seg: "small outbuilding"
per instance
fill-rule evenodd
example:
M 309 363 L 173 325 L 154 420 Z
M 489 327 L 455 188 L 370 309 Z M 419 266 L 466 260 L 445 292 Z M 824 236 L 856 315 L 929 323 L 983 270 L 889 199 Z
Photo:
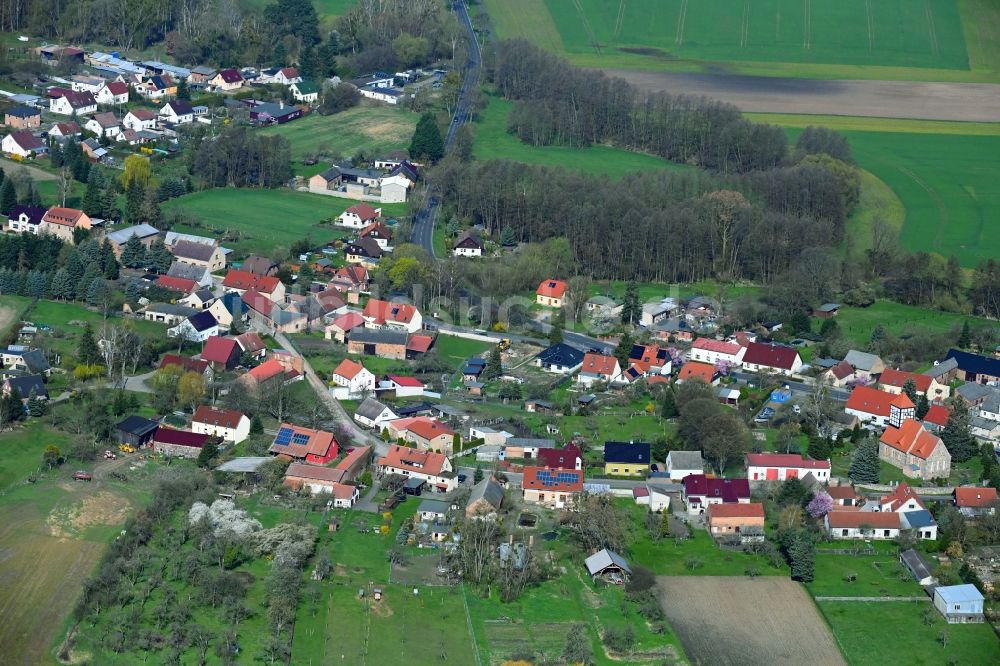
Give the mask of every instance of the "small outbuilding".
M 604 549 L 588 557 L 585 561 L 585 566 L 593 581 L 599 578 L 615 584 L 624 584 L 632 574 L 631 570 L 624 558 L 613 551 Z
M 933 604 L 944 617 L 948 623 L 984 623 L 984 596 L 973 584 L 963 584 L 950 586 L 941 586 L 934 588 Z
M 915 549 L 908 549 L 900 553 L 900 562 L 921 586 L 934 584 L 936 580 L 928 563 Z

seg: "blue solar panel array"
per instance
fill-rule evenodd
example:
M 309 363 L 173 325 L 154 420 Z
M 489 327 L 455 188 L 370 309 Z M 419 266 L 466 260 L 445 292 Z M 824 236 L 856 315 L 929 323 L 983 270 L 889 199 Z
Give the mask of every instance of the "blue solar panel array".
M 304 434 L 300 433 L 294 433 L 292 436 L 292 443 L 298 445 L 304 445 L 308 443 L 309 439 L 309 435 Z
M 291 428 L 283 427 L 279 429 L 279 430 L 274 442 L 276 445 L 287 446 L 291 442 L 294 432 Z
M 576 483 L 579 479 L 578 474 L 570 472 L 561 471 L 557 472 L 553 472 L 546 470 L 541 470 L 537 472 L 536 478 L 541 482 L 543 486 L 553 486 L 564 483 Z

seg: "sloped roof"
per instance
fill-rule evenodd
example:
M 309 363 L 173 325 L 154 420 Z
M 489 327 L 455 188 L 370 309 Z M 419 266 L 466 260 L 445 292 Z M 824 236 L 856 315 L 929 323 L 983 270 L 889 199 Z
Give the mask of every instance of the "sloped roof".
M 856 350 L 849 350 L 844 359 L 854 368 L 868 372 L 872 371 L 882 360 L 876 355 L 869 353 Z
M 671 464 L 672 468 L 681 470 L 692 469 L 702 470 L 704 467 L 704 461 L 700 451 L 689 451 L 675 450 L 668 452 L 667 459 Z
M 832 464 L 826 460 L 814 460 L 804 459 L 800 454 L 756 453 L 751 453 L 746 456 L 748 466 L 777 467 L 782 467 L 812 469 L 824 469 L 829 470 Z
M 950 349 L 946 356 L 946 359 L 954 359 L 959 369 L 966 372 L 996 376 L 1000 376 L 1000 359 L 983 356 L 954 349 Z
M 543 297 L 562 298 L 567 288 L 567 284 L 564 280 L 548 279 L 542 281 L 536 290 L 536 294 Z
M 339 469 L 298 462 L 293 462 L 288 467 L 286 471 L 285 478 L 299 479 L 313 481 L 318 481 L 330 484 L 338 483 L 342 481 L 344 476 L 344 471 Z
M 736 502 L 741 499 L 750 497 L 749 481 L 745 479 L 738 479 L 710 478 L 703 474 L 692 474 L 685 477 L 682 481 L 685 488 L 684 495 L 689 496 L 719 497 L 725 502 Z
M 308 455 L 324 456 L 328 455 L 331 449 L 337 447 L 337 442 L 333 434 L 325 431 L 312 429 L 288 423 L 281 423 L 274 441 L 269 449 L 271 453 L 288 455 L 294 458 L 304 458 Z
M 613 551 L 604 549 L 586 558 L 585 565 L 590 575 L 596 575 L 609 567 L 614 566 L 618 567 L 631 574 L 631 570 L 626 561 L 623 557 Z
M 608 463 L 650 464 L 650 444 L 643 442 L 625 442 L 607 441 L 604 446 L 604 461 Z
M 998 497 L 997 489 L 988 487 L 960 487 L 954 489 L 954 497 L 956 506 L 967 508 L 986 508 L 992 506 L 997 503 Z
M 611 377 L 617 373 L 619 366 L 618 360 L 614 356 L 610 356 L 591 352 L 585 354 L 581 368 L 581 372 Z
M 545 467 L 527 466 L 523 470 L 522 488 L 527 489 L 560 492 L 579 492 L 583 490 L 584 471 L 580 470 L 563 469 L 559 470 L 551 470 Z
M 122 431 L 142 437 L 156 429 L 159 425 L 158 422 L 136 415 L 131 415 L 117 424 L 117 429 Z
M 178 430 L 159 426 L 152 438 L 153 442 L 167 444 L 183 446 L 194 448 L 200 448 L 208 441 L 209 436 L 205 434 L 195 433 L 190 431 Z
M 932 570 L 927 562 L 918 552 L 911 548 L 904 551 L 900 554 L 901 559 L 918 581 L 927 579 L 933 576 Z
M 567 367 L 574 367 L 582 363 L 585 353 L 564 343 L 558 343 L 539 353 L 537 357 L 544 365 L 557 365 Z
M 370 420 L 372 420 L 376 418 L 389 408 L 384 404 L 373 398 L 368 397 L 361 402 L 354 413 Z
M 902 389 L 908 380 L 912 380 L 917 391 L 926 393 L 929 389 L 932 381 L 932 377 L 921 374 L 907 372 L 895 369 L 885 369 L 879 377 L 879 384 Z
M 682 381 L 693 379 L 697 379 L 709 384 L 712 382 L 717 372 L 714 366 L 710 364 L 694 361 L 688 361 L 683 365 L 678 374 L 677 379 Z
M 364 366 L 360 363 L 349 359 L 345 359 L 333 370 L 333 375 L 343 377 L 346 379 L 350 380 L 357 376 L 360 373 L 365 370 Z
M 215 246 L 202 243 L 181 240 L 173 245 L 170 249 L 175 256 L 201 261 L 207 261 L 211 258 L 215 251 Z
M 444 454 L 437 453 L 430 451 L 422 451 L 397 445 L 392 445 L 386 455 L 378 460 L 378 465 L 387 467 L 436 476 L 441 474 L 444 469 L 447 458 Z
M 890 407 L 899 396 L 867 386 L 856 386 L 846 402 L 845 408 L 884 417 L 889 416 L 891 411 Z
M 201 354 L 202 359 L 210 362 L 221 363 L 228 363 L 235 349 L 238 357 L 240 350 L 237 341 L 233 338 L 217 336 L 211 336 L 206 342 L 203 350 Z
M 196 411 L 193 416 L 193 422 L 219 426 L 230 429 L 234 429 L 238 427 L 244 416 L 241 412 L 235 410 L 218 408 L 206 405 L 201 405 Z
M 406 303 L 399 303 L 375 299 L 370 299 L 367 303 L 362 314 L 366 318 L 371 318 L 377 324 L 390 323 L 410 324 L 419 312 L 414 305 Z
M 543 448 L 538 451 L 537 458 L 547 467 L 556 469 L 563 468 L 575 468 L 577 464 L 578 459 L 582 460 L 583 456 L 581 451 L 575 444 L 569 444 L 562 449 L 550 448 Z
M 899 514 L 892 512 L 866 512 L 835 510 L 827 514 L 830 528 L 839 528 L 858 529 L 864 524 L 874 529 L 900 529 L 900 523 Z
M 257 333 L 252 331 L 248 331 L 235 337 L 235 339 L 241 348 L 243 352 L 252 353 L 266 349 L 266 345 Z
M 744 363 L 789 370 L 793 367 L 795 360 L 799 357 L 796 349 L 773 343 L 766 344 L 753 342 L 749 344 L 743 359 Z
M 908 453 L 922 459 L 927 459 L 942 442 L 938 436 L 926 430 L 921 422 L 912 419 L 906 419 L 898 429 L 890 426 L 884 431 L 880 438 L 880 442 L 904 453 Z
M 363 327 L 356 327 L 349 332 L 348 339 L 351 342 L 373 344 L 405 345 L 409 336 L 405 331 L 385 329 L 374 329 Z
M 698 338 L 692 344 L 692 348 L 718 353 L 736 356 L 742 348 L 739 344 L 717 340 L 710 338 Z
M 764 505 L 760 503 L 734 503 L 716 504 L 714 503 L 709 505 L 708 510 L 710 520 L 714 518 L 758 518 L 763 520 L 765 516 Z
M 504 493 L 503 487 L 491 476 L 482 479 L 478 484 L 473 487 L 466 506 L 470 506 L 479 501 L 484 500 L 496 509 L 500 508 L 503 499 Z

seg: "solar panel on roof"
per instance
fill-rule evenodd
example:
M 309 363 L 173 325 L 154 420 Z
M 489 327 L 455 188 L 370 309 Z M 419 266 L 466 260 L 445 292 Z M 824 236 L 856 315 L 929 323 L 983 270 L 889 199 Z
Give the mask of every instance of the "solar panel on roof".
M 292 442 L 297 445 L 303 445 L 307 444 L 309 440 L 309 436 L 301 433 L 294 433 L 291 438 Z
M 275 444 L 284 446 L 290 443 L 293 432 L 291 428 L 284 427 L 279 429 L 278 433 L 275 439 Z

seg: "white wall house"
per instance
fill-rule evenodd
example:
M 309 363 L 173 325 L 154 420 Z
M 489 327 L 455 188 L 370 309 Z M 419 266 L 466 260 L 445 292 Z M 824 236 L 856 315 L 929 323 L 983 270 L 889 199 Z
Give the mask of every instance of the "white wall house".
M 733 367 L 740 367 L 747 349 L 739 344 L 705 338 L 698 338 L 693 342 L 688 359 L 713 365 L 723 361 Z
M 333 372 L 332 379 L 335 385 L 334 396 L 339 399 L 348 399 L 375 392 L 376 377 L 361 364 L 346 358 Z
M 156 129 L 157 120 L 156 115 L 149 111 L 144 109 L 135 109 L 130 111 L 125 116 L 122 121 L 124 127 L 137 131 Z
M 192 422 L 192 431 L 220 438 L 228 442 L 239 443 L 245 440 L 249 435 L 251 420 L 244 414 L 232 410 L 218 409 L 207 406 L 200 406 L 194 415 Z

